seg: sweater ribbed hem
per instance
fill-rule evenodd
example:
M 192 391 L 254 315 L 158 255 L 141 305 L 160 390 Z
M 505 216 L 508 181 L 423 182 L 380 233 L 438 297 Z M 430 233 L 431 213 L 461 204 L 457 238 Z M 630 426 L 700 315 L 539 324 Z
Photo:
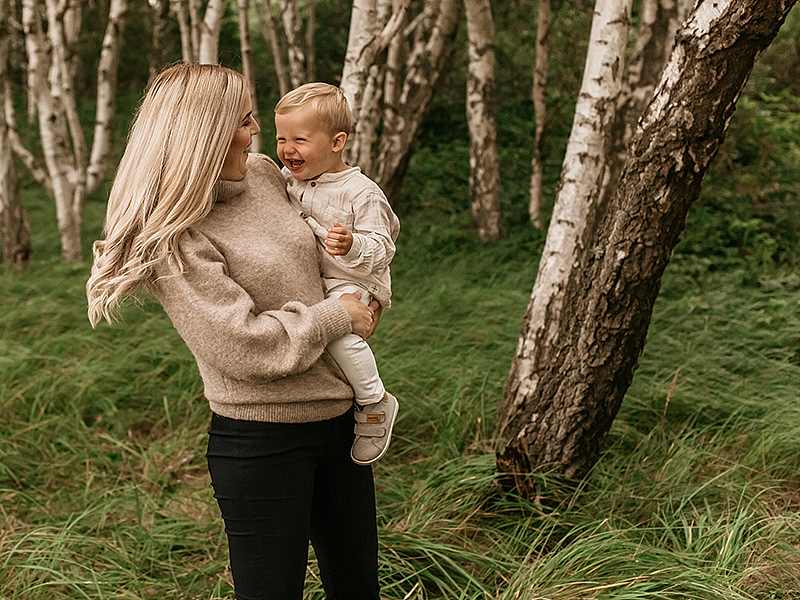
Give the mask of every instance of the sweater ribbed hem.
M 337 297 L 331 297 L 310 307 L 319 323 L 321 330 L 321 338 L 326 345 L 330 341 L 352 332 L 352 322 L 349 314 Z
M 325 400 L 323 401 L 301 401 L 286 403 L 260 404 L 232 404 L 209 401 L 210 408 L 216 414 L 233 419 L 266 422 L 290 423 L 314 422 L 335 418 L 345 413 L 353 405 L 351 400 Z

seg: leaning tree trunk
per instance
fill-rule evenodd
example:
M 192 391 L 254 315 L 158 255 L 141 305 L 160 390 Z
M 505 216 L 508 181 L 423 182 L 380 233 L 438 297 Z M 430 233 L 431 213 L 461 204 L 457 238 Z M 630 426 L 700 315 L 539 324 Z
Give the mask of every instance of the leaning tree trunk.
M 206 8 L 205 16 L 202 22 L 199 47 L 199 62 L 202 64 L 218 64 L 218 49 L 221 24 L 225 8 L 225 0 L 210 0 Z
M 498 240 L 502 236 L 501 215 L 499 200 L 499 169 L 497 152 L 494 92 L 494 43 L 495 35 L 490 0 L 465 0 L 469 50 L 469 59 L 466 102 L 468 124 L 470 135 L 470 189 L 472 217 L 477 227 L 480 239 L 484 241 Z
M 583 477 L 597 460 L 603 442 L 627 390 L 644 344 L 653 308 L 668 259 L 685 226 L 688 210 L 699 194 L 703 176 L 721 144 L 738 99 L 759 53 L 771 43 L 796 0 L 718 0 L 699 4 L 677 36 L 677 42 L 653 98 L 639 124 L 620 181 L 607 210 L 598 215 L 598 228 L 587 231 L 572 278 L 565 282 L 564 309 L 547 344 L 531 344 L 533 318 L 529 308 L 508 385 L 497 453 L 497 469 L 525 496 L 536 493 L 528 474 L 535 469 L 552 469 L 570 478 Z
M 606 174 L 607 157 L 614 119 L 614 109 L 621 90 L 625 49 L 627 40 L 629 16 L 632 0 L 597 0 L 583 78 L 563 165 L 559 192 L 556 199 L 525 322 L 525 332 L 519 344 L 506 391 L 507 408 L 500 429 L 501 435 L 506 434 L 506 420 L 516 414 L 511 408 L 524 401 L 537 385 L 537 379 L 528 379 L 538 355 L 556 341 L 565 306 L 565 291 L 574 269 L 587 228 L 587 216 L 598 203 Z
M 532 162 L 532 172 L 530 184 L 529 217 L 533 226 L 537 229 L 543 229 L 543 222 L 541 213 L 542 207 L 542 181 L 543 173 L 542 140 L 544 131 L 546 112 L 546 105 L 545 100 L 549 60 L 549 39 L 551 16 L 551 7 L 550 0 L 539 0 L 537 4 L 537 25 L 535 58 L 532 87 L 532 98 L 534 110 L 535 127 Z
M 14 158 L 6 116 L 6 106 L 11 107 L 11 87 L 9 82 L 10 46 L 12 31 L 10 22 L 11 0 L 0 0 L 0 263 L 5 262 L 19 268 L 26 264 L 30 255 L 30 236 L 27 220 L 19 200 Z
M 312 0 L 307 3 L 306 10 L 305 45 L 306 69 L 306 80 L 312 82 L 316 80 L 316 46 L 315 42 L 316 22 L 316 0 Z

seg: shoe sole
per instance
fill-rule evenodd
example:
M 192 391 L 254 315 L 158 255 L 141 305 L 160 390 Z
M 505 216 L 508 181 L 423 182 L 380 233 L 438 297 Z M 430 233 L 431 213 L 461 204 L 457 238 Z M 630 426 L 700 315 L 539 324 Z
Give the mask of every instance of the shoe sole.
M 381 459 L 387 451 L 391 442 L 395 420 L 399 411 L 399 402 L 395 397 L 396 407 L 389 426 L 387 436 L 387 441 L 383 449 L 379 455 L 368 461 L 358 461 L 352 454 L 352 450 L 350 455 L 353 462 L 359 465 L 369 465 Z

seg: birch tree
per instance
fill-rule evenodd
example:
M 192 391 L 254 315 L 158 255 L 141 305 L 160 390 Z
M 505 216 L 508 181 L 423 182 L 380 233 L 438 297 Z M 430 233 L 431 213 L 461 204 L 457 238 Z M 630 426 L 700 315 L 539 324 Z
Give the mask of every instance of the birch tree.
M 379 182 L 392 198 L 397 195 L 408 165 L 416 136 L 453 49 L 459 21 L 459 0 L 441 0 L 435 3 L 426 3 L 420 20 L 412 21 L 406 31 L 411 31 L 411 43 L 398 51 L 398 56 L 406 56 L 401 82 L 392 82 L 389 87 L 396 92 L 396 97 L 385 91 L 384 102 L 383 132 L 380 141 L 380 150 L 377 160 Z
M 391 0 L 391 11 L 388 0 L 378 0 L 376 5 L 378 25 L 375 46 L 368 44 L 369 36 L 361 36 L 359 31 L 352 28 L 348 44 L 348 57 L 343 72 L 342 86 L 351 97 L 358 117 L 349 160 L 358 165 L 381 185 L 390 199 L 396 196 L 402 182 L 419 128 L 452 50 L 459 22 L 460 0 L 433 0 L 423 3 L 420 12 L 413 15 L 407 0 Z M 352 57 L 359 54 L 349 52 L 354 39 L 360 39 L 366 54 L 375 50 L 375 58 L 369 67 L 367 61 L 355 66 Z M 383 43 L 387 44 L 385 61 L 380 59 Z
M 645 339 L 663 271 L 685 225 L 688 210 L 699 194 L 702 180 L 723 139 L 740 94 L 752 70 L 756 57 L 770 44 L 796 0 L 721 0 L 699 3 L 681 31 L 653 97 L 639 123 L 620 181 L 607 209 L 596 214 L 597 227 L 587 230 L 574 257 L 576 268 L 563 285 L 561 318 L 547 325 L 545 338 L 530 304 L 509 379 L 500 423 L 497 467 L 524 496 L 536 493 L 528 473 L 545 467 L 570 478 L 584 476 L 597 459 L 605 436 L 628 388 Z
M 530 183 L 529 215 L 532 225 L 538 229 L 543 229 L 542 210 L 542 180 L 543 172 L 542 143 L 546 118 L 546 105 L 545 100 L 549 61 L 549 38 L 551 22 L 551 0 L 539 0 L 537 4 L 537 11 L 535 57 L 533 74 L 532 91 L 531 95 L 534 109 L 535 129 L 532 162 L 532 173 Z
M 218 64 L 218 48 L 220 31 L 226 4 L 225 0 L 209 0 L 201 17 L 202 0 L 171 0 L 171 8 L 179 27 L 183 61 L 207 64 Z
M 271 0 L 255 0 L 260 24 L 260 29 L 265 42 L 269 47 L 271 52 L 279 90 L 281 96 L 285 95 L 289 90 L 289 82 L 286 64 L 284 58 L 283 49 L 280 38 L 278 34 L 279 27 L 272 7 Z
M 354 164 L 359 164 L 366 173 L 372 170 L 373 150 L 381 117 L 381 97 L 383 81 L 387 65 L 377 63 L 378 56 L 385 51 L 389 44 L 398 33 L 406 17 L 410 0 L 354 0 L 352 8 L 348 42 L 340 85 L 351 109 L 355 123 L 355 130 L 347 149 L 347 160 Z M 362 115 L 362 103 L 366 107 Z
M 248 82 L 252 109 L 254 118 L 259 121 L 258 107 L 251 47 L 250 42 L 249 13 L 249 0 L 237 0 L 240 44 L 240 50 L 243 74 Z M 259 134 L 253 137 L 252 146 L 252 152 L 259 152 L 261 141 L 261 135 Z
M 108 23 L 98 70 L 98 79 L 96 118 L 97 125 L 90 158 L 79 119 L 73 83 L 74 70 L 66 49 L 67 30 L 72 29 L 70 35 L 76 35 L 75 15 L 70 18 L 71 7 L 55 0 L 46 0 L 43 7 L 40 0 L 22 0 L 22 19 L 28 67 L 29 98 L 35 103 L 41 142 L 46 169 L 42 172 L 32 152 L 24 148 L 17 135 L 14 141 L 15 149 L 36 178 L 43 179 L 55 202 L 63 259 L 80 260 L 80 228 L 85 197 L 100 181 L 109 149 L 110 121 L 113 110 L 119 47 L 118 40 L 128 0 L 111 0 Z
M 650 100 L 653 92 L 671 52 L 679 22 L 679 11 L 678 0 L 642 0 L 639 11 L 640 15 L 638 31 L 634 50 L 628 66 L 624 87 L 619 99 L 611 145 L 608 185 L 615 185 L 623 166 L 636 124 L 645 107 Z
M 570 279 L 587 227 L 587 216 L 598 201 L 606 174 L 608 145 L 614 121 L 614 111 L 622 86 L 623 65 L 627 40 L 631 0 L 596 0 L 582 83 L 562 169 L 560 185 L 525 320 L 524 330 L 509 378 L 506 398 L 508 414 L 531 391 L 528 387 L 537 383 L 530 377 L 534 359 L 542 348 L 554 343 L 562 317 L 566 284 Z
M 170 4 L 169 0 L 149 0 L 148 4 L 151 27 L 151 38 L 149 55 L 148 59 L 149 69 L 149 77 L 152 78 L 161 68 L 164 63 L 164 50 L 163 46 L 170 9 Z
M 466 101 L 468 126 L 470 134 L 470 188 L 472 216 L 477 228 L 480 239 L 484 241 L 497 240 L 502 236 L 501 215 L 499 200 L 499 169 L 497 152 L 494 89 L 495 85 L 494 66 L 495 62 L 494 51 L 495 32 L 490 0 L 465 0 L 468 40 L 468 54 L 469 58 Z
M 30 255 L 30 236 L 27 218 L 21 204 L 18 191 L 14 157 L 7 117 L 13 110 L 9 72 L 11 48 L 11 40 L 14 33 L 11 23 L 12 0 L 0 0 L 0 262 L 6 262 L 19 268 L 26 264 Z
M 216 64 L 219 62 L 218 57 L 218 50 L 220 30 L 225 7 L 225 0 L 209 0 L 202 23 L 200 39 L 199 54 L 199 62 L 202 64 Z
M 316 24 L 315 17 L 316 0 L 309 0 L 305 4 L 304 16 L 297 0 L 255 0 L 263 37 L 271 52 L 279 88 L 281 95 L 302 84 L 315 79 L 315 48 L 314 37 Z

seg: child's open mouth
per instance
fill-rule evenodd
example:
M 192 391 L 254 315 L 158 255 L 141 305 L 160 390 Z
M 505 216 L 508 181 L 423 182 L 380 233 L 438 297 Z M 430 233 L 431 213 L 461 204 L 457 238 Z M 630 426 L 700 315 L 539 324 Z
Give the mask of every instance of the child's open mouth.
M 290 170 L 297 170 L 301 169 L 304 162 L 303 160 L 295 160 L 287 159 L 287 165 Z

